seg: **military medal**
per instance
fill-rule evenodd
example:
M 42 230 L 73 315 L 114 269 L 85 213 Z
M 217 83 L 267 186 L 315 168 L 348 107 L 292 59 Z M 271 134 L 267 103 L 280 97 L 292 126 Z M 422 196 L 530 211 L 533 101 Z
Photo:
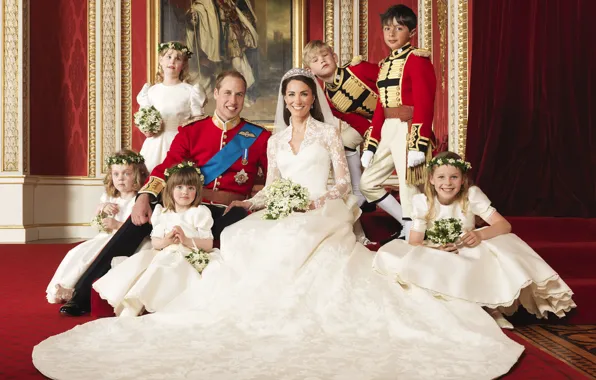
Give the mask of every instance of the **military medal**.
M 248 149 L 245 149 L 244 155 L 241 161 L 242 165 L 246 166 L 248 163 Z

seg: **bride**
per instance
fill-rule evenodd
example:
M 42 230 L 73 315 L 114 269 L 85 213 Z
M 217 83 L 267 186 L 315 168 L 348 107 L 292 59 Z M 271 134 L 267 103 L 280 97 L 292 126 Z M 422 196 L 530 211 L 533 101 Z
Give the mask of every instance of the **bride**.
M 198 286 L 189 289 L 174 300 L 163 311 L 141 317 L 110 318 L 93 321 L 41 342 L 33 351 L 33 364 L 45 375 L 54 379 L 272 379 L 343 379 L 491 379 L 507 373 L 523 351 L 523 347 L 507 338 L 488 314 L 479 306 L 459 300 L 443 301 L 416 287 L 403 288 L 371 270 L 373 254 L 357 241 L 352 227 L 360 213 L 350 193 L 349 174 L 338 129 L 326 122 L 333 120 L 324 95 L 310 72 L 293 68 L 282 78 L 275 123 L 277 132 L 269 141 L 267 185 L 278 178 L 288 178 L 308 188 L 311 195 L 311 210 L 278 220 L 264 220 L 260 210 L 223 231 L 221 242 L 221 255 L 213 258 Z M 256 211 L 264 207 L 263 192 L 239 205 Z M 327 186 L 330 169 L 336 184 Z

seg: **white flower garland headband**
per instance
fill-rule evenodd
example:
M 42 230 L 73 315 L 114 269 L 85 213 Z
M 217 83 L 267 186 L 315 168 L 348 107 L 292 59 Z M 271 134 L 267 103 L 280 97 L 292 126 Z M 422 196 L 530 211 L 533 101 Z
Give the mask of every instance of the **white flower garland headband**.
M 171 175 L 175 173 L 180 171 L 182 169 L 187 167 L 192 168 L 194 168 L 197 173 L 198 173 L 200 178 L 201 184 L 204 184 L 204 176 L 201 171 L 200 168 L 198 168 L 194 162 L 190 161 L 184 161 L 167 169 L 164 171 L 164 175 L 166 180 L 167 181 Z
M 459 159 L 439 157 L 440 158 L 436 157 L 428 162 L 427 166 L 428 170 L 432 170 L 432 167 L 435 166 L 450 165 L 458 168 L 464 173 L 465 173 L 472 168 L 471 164 L 463 159 Z
M 158 47 L 158 53 L 160 53 L 165 50 L 169 50 L 170 49 L 179 51 L 186 55 L 189 59 L 191 58 L 193 54 L 186 45 L 184 45 L 178 42 L 168 42 L 164 43 L 160 43 Z
M 105 161 L 107 166 L 116 165 L 125 165 L 140 164 L 145 162 L 144 158 L 141 154 L 132 152 L 128 154 L 117 154 L 107 157 Z

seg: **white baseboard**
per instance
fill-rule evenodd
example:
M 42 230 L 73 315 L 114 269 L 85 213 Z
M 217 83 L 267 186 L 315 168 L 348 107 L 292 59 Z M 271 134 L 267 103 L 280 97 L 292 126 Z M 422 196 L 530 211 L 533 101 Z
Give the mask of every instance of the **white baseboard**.
M 67 177 L 20 176 L 22 177 L 0 177 L 0 196 L 3 212 L 0 212 L 0 243 L 18 243 L 41 239 L 84 238 L 91 238 L 98 232 L 88 225 L 104 189 L 102 178 Z

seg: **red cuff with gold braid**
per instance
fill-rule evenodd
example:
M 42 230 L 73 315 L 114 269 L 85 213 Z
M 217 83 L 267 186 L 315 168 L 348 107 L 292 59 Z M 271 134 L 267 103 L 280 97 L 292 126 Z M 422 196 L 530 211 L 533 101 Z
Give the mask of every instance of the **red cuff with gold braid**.
M 413 150 L 420 151 L 425 153 L 428 149 L 431 144 L 431 140 L 427 137 L 422 136 L 420 133 L 421 127 L 422 129 L 422 124 L 412 124 L 409 136 L 408 145 L 408 150 Z
M 148 181 L 139 191 L 140 195 L 142 193 L 146 193 L 151 194 L 156 197 L 158 196 L 165 187 L 165 181 L 159 177 L 151 176 Z

